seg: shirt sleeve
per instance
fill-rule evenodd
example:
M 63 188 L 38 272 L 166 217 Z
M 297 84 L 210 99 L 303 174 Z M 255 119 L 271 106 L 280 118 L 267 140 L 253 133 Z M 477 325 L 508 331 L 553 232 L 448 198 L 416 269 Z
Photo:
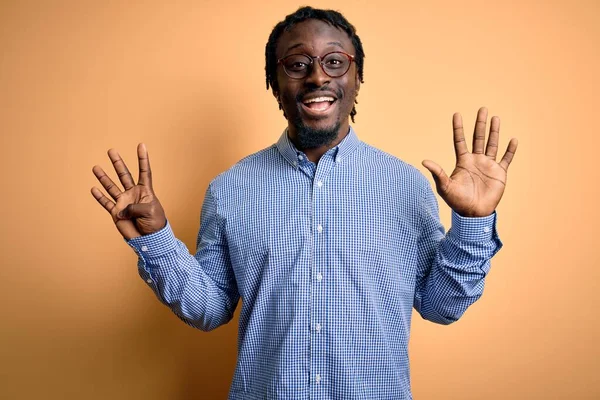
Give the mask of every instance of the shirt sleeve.
M 189 325 L 205 331 L 211 330 L 231 320 L 239 299 L 239 295 L 229 256 L 223 221 L 218 212 L 218 206 L 209 186 L 205 198 L 201 214 L 200 228 L 197 241 L 197 250 L 195 256 L 191 255 L 184 243 L 175 238 L 169 223 L 161 230 L 154 233 L 131 239 L 128 243 L 138 255 L 138 268 L 140 276 L 154 292 L 159 300 L 166 305 L 180 318 Z
M 485 278 L 490 269 L 490 260 L 502 246 L 496 230 L 496 213 L 486 217 L 476 218 L 466 218 L 452 211 L 452 227 L 446 235 L 439 218 L 438 203 L 428 183 L 420 210 L 421 220 L 421 233 L 418 243 L 418 260 L 414 306 L 423 318 L 441 324 L 449 324 L 459 319 L 469 306 L 482 296 Z

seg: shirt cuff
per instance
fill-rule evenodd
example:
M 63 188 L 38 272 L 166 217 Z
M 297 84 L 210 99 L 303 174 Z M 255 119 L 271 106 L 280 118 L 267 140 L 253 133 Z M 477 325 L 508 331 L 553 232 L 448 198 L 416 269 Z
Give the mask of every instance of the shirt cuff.
M 483 242 L 491 240 L 496 231 L 496 211 L 487 217 L 463 217 L 452 210 L 452 225 L 449 234 L 459 240 L 473 242 Z
M 177 247 L 176 239 L 167 220 L 165 227 L 158 231 L 151 234 L 141 236 L 128 240 L 127 244 L 133 248 L 134 250 L 140 257 L 147 258 L 159 257 L 169 252 L 171 252 Z

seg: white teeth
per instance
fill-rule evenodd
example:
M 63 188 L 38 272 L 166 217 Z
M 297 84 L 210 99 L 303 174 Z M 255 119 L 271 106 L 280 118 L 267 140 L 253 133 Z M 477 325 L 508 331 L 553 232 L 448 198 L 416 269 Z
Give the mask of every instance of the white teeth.
M 304 103 L 306 104 L 316 102 L 325 102 L 325 101 L 329 102 L 333 102 L 335 99 L 331 97 L 317 97 L 319 98 L 315 98 L 307 100 Z

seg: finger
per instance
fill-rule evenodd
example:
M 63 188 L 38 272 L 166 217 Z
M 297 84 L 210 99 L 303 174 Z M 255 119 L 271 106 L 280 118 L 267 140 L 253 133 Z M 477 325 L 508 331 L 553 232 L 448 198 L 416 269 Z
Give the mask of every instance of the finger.
M 137 147 L 139 166 L 139 176 L 138 183 L 141 185 L 146 186 L 152 189 L 152 176 L 149 159 L 148 153 L 145 144 L 141 143 Z
M 123 186 L 126 191 L 136 185 L 131 174 L 126 165 L 119 154 L 115 149 L 108 150 L 108 155 Z
M 112 210 L 114 209 L 115 205 L 115 203 L 106 197 L 98 188 L 92 186 L 91 193 L 93 196 L 103 208 L 112 214 Z
M 512 138 L 509 143 L 506 151 L 502 159 L 499 164 L 504 170 L 507 170 L 516 152 L 518 145 L 518 141 L 516 138 Z
M 494 160 L 496 159 L 498 149 L 499 137 L 500 121 L 499 117 L 495 116 L 491 118 L 491 123 L 490 132 L 486 148 L 486 155 Z
M 486 132 L 486 126 L 488 110 L 484 107 L 481 107 L 478 112 L 474 130 L 473 143 L 473 148 L 472 152 L 475 154 L 484 154 L 484 148 Z
M 151 204 L 141 204 L 130 204 L 118 213 L 117 216 L 120 219 L 131 219 L 148 216 L 150 215 L 153 207 Z
M 453 114 L 453 128 L 454 136 L 453 134 L 455 152 L 457 160 L 461 156 L 469 152 L 468 151 L 465 139 L 462 121 L 462 116 L 458 113 Z
M 423 160 L 422 165 L 430 171 L 436 184 L 437 189 L 439 193 L 447 192 L 446 191 L 450 183 L 450 179 L 444 171 L 439 165 L 434 162 L 430 160 Z
M 100 166 L 97 165 L 93 167 L 93 172 L 96 177 L 104 188 L 115 201 L 121 196 L 122 192 L 120 188 L 113 182 L 103 170 Z

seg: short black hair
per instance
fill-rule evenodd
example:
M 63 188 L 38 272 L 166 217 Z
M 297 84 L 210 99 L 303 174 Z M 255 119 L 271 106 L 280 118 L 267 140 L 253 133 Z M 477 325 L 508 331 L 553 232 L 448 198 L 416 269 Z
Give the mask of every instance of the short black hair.
M 265 68 L 266 74 L 266 81 L 267 91 L 271 86 L 274 91 L 279 91 L 277 80 L 277 60 L 276 51 L 277 43 L 280 37 L 285 31 L 289 31 L 295 25 L 301 22 L 311 19 L 321 20 L 347 33 L 356 51 L 355 60 L 358 76 L 362 84 L 364 82 L 363 73 L 364 59 L 365 55 L 360 38 L 356 33 L 355 27 L 339 12 L 332 10 L 315 9 L 308 6 L 300 8 L 295 12 L 287 16 L 273 28 L 266 45 L 265 54 L 266 64 Z M 350 115 L 353 123 L 354 117 L 357 113 L 354 105 Z

